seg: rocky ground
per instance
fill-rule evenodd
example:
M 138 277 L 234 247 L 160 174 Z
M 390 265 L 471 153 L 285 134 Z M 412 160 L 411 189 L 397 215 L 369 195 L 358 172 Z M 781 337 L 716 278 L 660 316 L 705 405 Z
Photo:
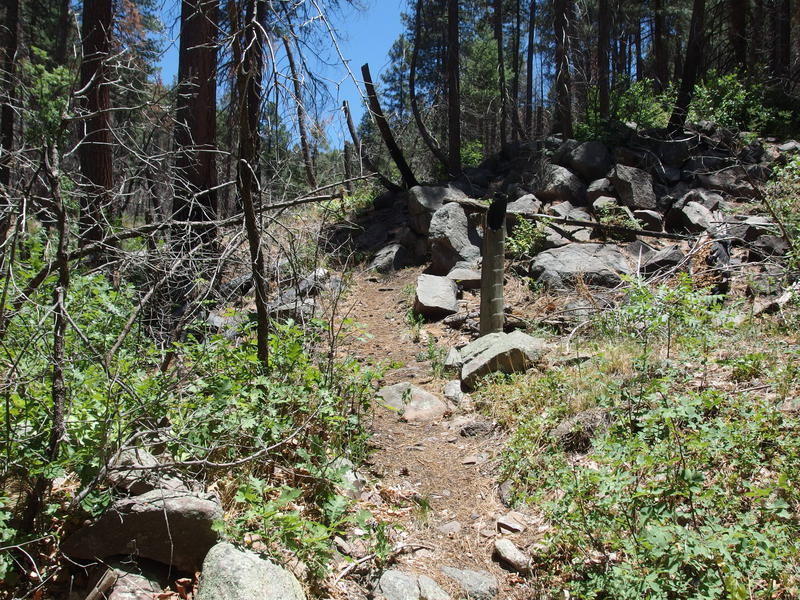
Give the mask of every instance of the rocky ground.
M 763 140 L 747 143 L 732 133 L 705 124 L 675 139 L 633 130 L 617 145 L 556 139 L 510 147 L 455 181 L 377 197 L 374 209 L 347 225 L 328 228 L 324 244 L 340 253 L 357 252 L 371 257 L 346 290 L 331 271 L 319 270 L 299 278 L 272 299 L 272 317 L 302 319 L 331 305 L 324 298 L 337 297 L 337 311 L 363 326 L 369 337 L 348 339 L 339 351 L 388 368 L 372 410 L 371 462 L 352 474 L 358 504 L 389 525 L 386 556 L 363 544 L 358 531 L 336 541 L 340 557 L 326 589 L 334 597 L 400 600 L 461 598 L 529 598 L 534 593 L 528 578 L 531 552 L 549 527 L 534 507 L 511 508 L 498 465 L 506 434 L 486 413 L 477 411 L 471 395 L 486 374 L 542 368 L 574 358 L 563 349 L 589 315 L 620 301 L 624 276 L 640 276 L 663 282 L 686 270 L 700 286 L 755 297 L 752 313 L 768 310 L 784 300 L 781 287 L 791 279 L 780 258 L 789 248 L 776 222 L 764 211 L 762 186 L 775 167 L 800 150 L 799 143 Z M 74 559 L 130 554 L 189 572 L 202 569 L 201 584 L 194 597 L 201 600 L 263 597 L 304 598 L 302 587 L 290 572 L 226 544 L 217 544 L 211 527 L 222 511 L 214 495 L 162 476 L 146 482 L 123 471 L 115 485 L 133 495 L 68 540 L 65 549 Z M 497 191 L 507 197 L 509 231 L 524 218 L 541 224 L 538 250 L 530 256 L 510 257 L 506 269 L 507 330 L 477 340 L 482 216 Z M 112 564 L 93 592 L 75 598 L 152 598 L 159 586 L 126 574 L 125 564 Z M 243 315 L 209 314 L 209 324 L 232 334 Z M 133 465 L 146 465 L 152 456 L 127 456 Z M 533 333 L 545 325 L 551 333 L 546 339 Z M 591 430 L 591 414 L 579 428 Z M 194 592 L 189 579 L 183 598 Z M 564 423 L 565 436 L 576 424 Z

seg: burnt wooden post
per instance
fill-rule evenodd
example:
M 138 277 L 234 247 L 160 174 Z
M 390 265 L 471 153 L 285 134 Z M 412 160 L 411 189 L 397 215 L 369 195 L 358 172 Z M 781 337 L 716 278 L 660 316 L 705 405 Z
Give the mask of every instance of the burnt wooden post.
M 504 267 L 507 196 L 498 193 L 492 202 L 485 216 L 483 244 L 483 252 L 481 276 L 480 321 L 480 336 L 496 332 L 502 332 L 504 327 Z

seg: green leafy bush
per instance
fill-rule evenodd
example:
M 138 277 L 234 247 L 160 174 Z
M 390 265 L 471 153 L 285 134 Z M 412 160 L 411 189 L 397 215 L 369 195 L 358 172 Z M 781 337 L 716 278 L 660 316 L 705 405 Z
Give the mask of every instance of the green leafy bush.
M 506 252 L 510 255 L 517 258 L 529 258 L 534 256 L 543 250 L 548 233 L 547 224 L 547 220 L 537 220 L 536 222 L 522 218 L 517 218 L 514 225 L 512 232 L 506 239 Z
M 703 82 L 696 85 L 690 108 L 689 117 L 690 121 L 708 120 L 721 126 L 736 130 L 745 130 L 755 132 L 764 132 L 769 124 L 779 116 L 765 100 L 766 89 L 762 84 L 744 81 L 734 73 L 721 75 L 712 70 Z

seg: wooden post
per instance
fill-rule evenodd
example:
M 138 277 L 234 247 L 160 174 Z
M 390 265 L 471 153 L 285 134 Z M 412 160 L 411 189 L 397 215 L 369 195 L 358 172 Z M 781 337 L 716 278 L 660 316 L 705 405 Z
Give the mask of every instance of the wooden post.
M 505 319 L 504 312 L 504 268 L 507 196 L 498 193 L 485 215 L 483 245 L 483 254 L 481 274 L 480 323 L 479 331 L 480 336 L 503 331 Z

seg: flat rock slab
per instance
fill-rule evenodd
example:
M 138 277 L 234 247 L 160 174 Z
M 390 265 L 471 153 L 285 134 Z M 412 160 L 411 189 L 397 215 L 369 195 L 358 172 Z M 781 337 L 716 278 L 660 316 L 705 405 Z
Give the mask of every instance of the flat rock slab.
M 117 501 L 95 522 L 79 530 L 65 541 L 63 549 L 66 554 L 77 559 L 92 560 L 118 555 L 136 555 L 173 566 L 182 571 L 191 573 L 199 569 L 208 551 L 218 541 L 218 534 L 214 529 L 214 523 L 222 519 L 223 513 L 219 503 L 214 496 L 167 490 L 156 489 L 141 495 Z
M 531 276 L 538 282 L 557 289 L 570 288 L 574 286 L 578 278 L 582 276 L 586 284 L 607 287 L 614 287 L 620 283 L 622 274 L 631 275 L 632 271 L 624 255 L 618 247 L 612 245 L 588 243 L 589 244 L 573 244 L 544 251 L 537 255 L 531 265 Z
M 450 600 L 450 596 L 430 577 L 408 573 L 393 569 L 384 572 L 379 580 L 377 588 L 381 599 L 386 600 Z
M 519 331 L 514 331 L 510 333 L 494 333 L 483 336 L 465 347 L 460 352 L 464 364 L 461 370 L 461 379 L 463 387 L 469 390 L 474 389 L 478 379 L 490 373 L 495 372 L 511 373 L 525 371 L 536 363 L 542 356 L 547 348 L 544 340 L 532 337 Z
M 458 287 L 454 281 L 446 277 L 424 274 L 418 276 L 414 308 L 414 312 L 430 320 L 439 320 L 458 311 L 457 298 Z
M 287 570 L 248 551 L 240 550 L 228 543 L 221 543 L 214 546 L 209 552 L 203 564 L 196 600 L 307 600 L 299 581 Z
M 481 285 L 481 274 L 480 270 L 463 267 L 455 267 L 447 274 L 447 278 L 452 280 L 462 287 L 464 289 L 478 289 Z
M 382 388 L 378 393 L 384 405 L 396 411 L 403 420 L 410 422 L 429 422 L 442 418 L 449 410 L 448 405 L 437 396 L 423 389 L 406 382 Z
M 464 570 L 451 567 L 442 567 L 441 572 L 456 581 L 465 593 L 467 598 L 474 600 L 490 600 L 496 597 L 498 593 L 498 584 L 496 578 L 488 572 L 480 571 Z

